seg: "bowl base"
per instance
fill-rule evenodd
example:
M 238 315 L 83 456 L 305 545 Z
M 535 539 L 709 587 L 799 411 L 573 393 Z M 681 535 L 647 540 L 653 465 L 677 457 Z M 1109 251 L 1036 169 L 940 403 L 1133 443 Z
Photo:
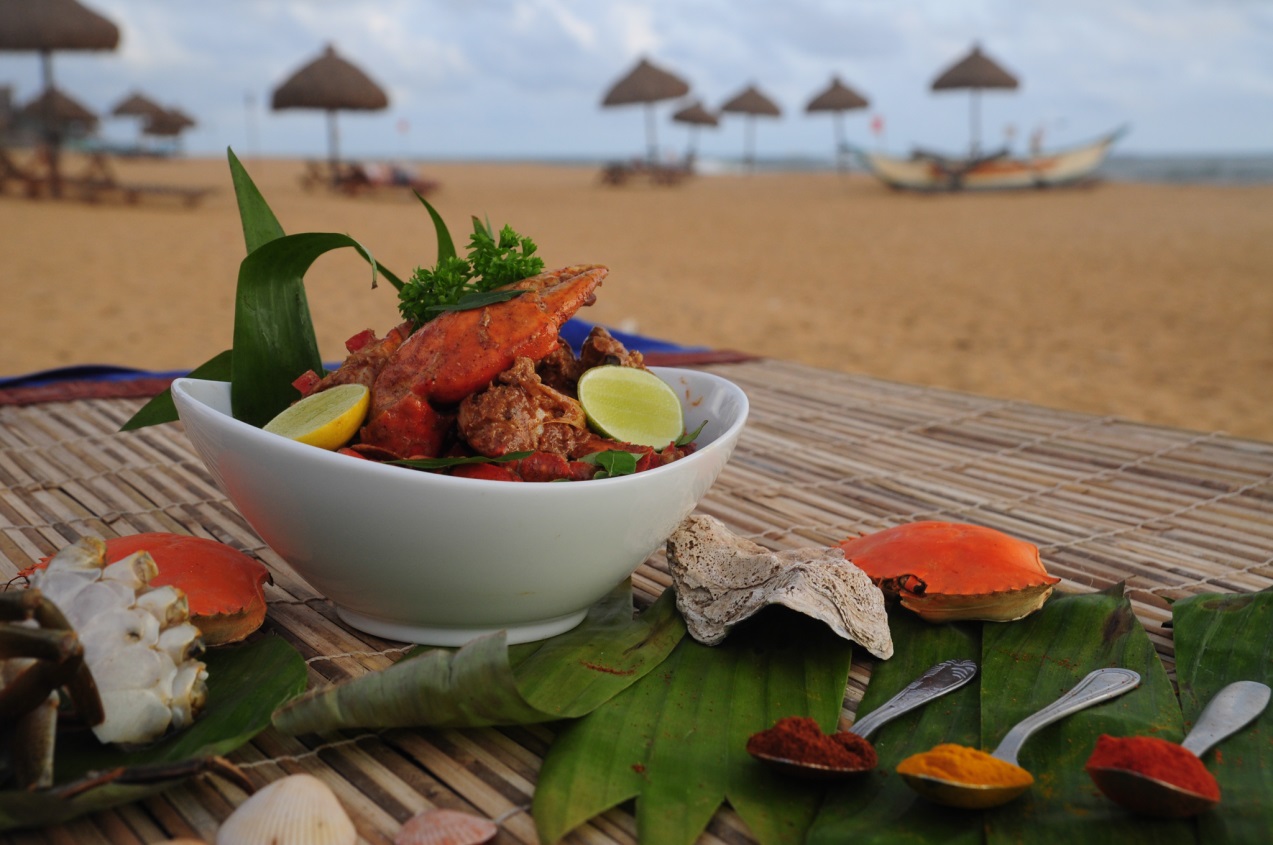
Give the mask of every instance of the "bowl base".
M 582 622 L 587 613 L 587 609 L 558 617 L 519 624 L 495 627 L 447 627 L 399 623 L 361 614 L 336 605 L 336 611 L 340 618 L 349 625 L 364 632 L 386 639 L 432 646 L 457 647 L 481 636 L 503 630 L 507 632 L 507 641 L 509 645 L 546 639 L 572 629 Z

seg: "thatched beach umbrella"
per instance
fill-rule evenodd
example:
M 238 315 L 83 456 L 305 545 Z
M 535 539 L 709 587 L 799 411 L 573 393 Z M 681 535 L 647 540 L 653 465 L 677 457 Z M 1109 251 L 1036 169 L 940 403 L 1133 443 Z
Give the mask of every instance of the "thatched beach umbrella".
M 775 102 L 765 95 L 754 85 L 750 85 L 738 94 L 724 103 L 721 107 L 722 112 L 740 113 L 746 115 L 747 120 L 746 125 L 744 147 L 744 161 L 749 167 L 754 165 L 754 120 L 755 116 L 777 117 L 781 116 L 781 110 Z
M 61 135 L 73 127 L 80 127 L 87 130 L 95 128 L 98 122 L 98 116 L 82 104 L 55 87 L 47 89 L 20 108 L 17 113 L 19 119 L 54 129 Z
M 173 108 L 164 110 L 146 119 L 142 130 L 144 134 L 155 136 L 175 137 L 196 125 L 196 121 L 179 109 Z
M 149 119 L 166 113 L 166 109 L 140 92 L 134 91 L 111 108 L 110 115 L 118 117 L 137 117 L 145 119 Z
M 42 70 L 42 90 L 48 92 L 54 89 L 52 55 L 55 51 L 78 50 L 116 50 L 119 40 L 119 29 L 111 21 L 73 0 L 0 0 L 0 51 L 32 51 L 40 53 Z M 61 187 L 58 159 L 61 137 L 51 114 L 44 133 L 49 147 L 50 189 L 54 196 L 60 195 Z
M 328 44 L 320 56 L 297 70 L 273 91 L 271 109 L 278 110 L 297 108 L 326 110 L 328 122 L 329 159 L 334 169 L 339 160 L 339 143 L 336 114 L 340 110 L 377 111 L 388 107 L 388 98 L 384 91 L 361 70 L 337 54 L 333 46 Z
M 690 128 L 690 138 L 687 150 L 687 158 L 693 158 L 695 154 L 695 142 L 699 128 L 703 126 L 715 127 L 719 125 L 719 118 L 707 110 L 700 101 L 696 100 L 673 113 L 672 120 L 678 122 L 688 124 Z
M 982 52 L 978 44 L 974 44 L 971 52 L 941 73 L 932 84 L 932 90 L 970 89 L 971 93 L 971 107 L 970 114 L 972 155 L 976 156 L 980 149 L 980 130 L 979 97 L 982 89 L 997 89 L 1014 90 L 1019 86 L 1018 79 Z
M 834 75 L 828 87 L 816 95 L 806 106 L 806 113 L 832 112 L 835 136 L 835 151 L 837 167 L 841 167 L 846 146 L 843 122 L 843 112 L 868 107 L 869 101 L 853 89 L 842 82 L 838 76 Z
M 648 156 L 650 163 L 655 162 L 658 158 L 654 110 L 654 103 L 684 96 L 689 92 L 689 84 L 672 72 L 656 66 L 643 57 L 635 68 L 611 86 L 602 100 L 602 107 L 642 104 L 645 108 Z

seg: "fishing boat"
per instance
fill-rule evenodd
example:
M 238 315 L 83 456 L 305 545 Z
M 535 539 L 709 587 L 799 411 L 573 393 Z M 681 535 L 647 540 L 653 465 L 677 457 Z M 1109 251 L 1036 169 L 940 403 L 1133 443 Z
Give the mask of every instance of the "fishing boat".
M 1126 128 L 1119 128 L 1091 142 L 1063 150 L 1032 153 L 1027 156 L 1013 156 L 1006 150 L 982 156 L 959 158 L 918 150 L 906 159 L 858 149 L 854 150 L 863 167 L 892 188 L 928 192 L 968 190 L 993 190 L 1053 187 L 1091 182 L 1113 144 L 1126 132 Z

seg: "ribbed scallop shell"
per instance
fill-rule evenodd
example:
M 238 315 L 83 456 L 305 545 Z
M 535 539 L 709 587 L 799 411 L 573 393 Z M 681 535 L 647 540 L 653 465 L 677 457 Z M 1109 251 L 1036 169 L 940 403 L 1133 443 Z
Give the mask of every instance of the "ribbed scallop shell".
M 327 785 L 312 775 L 298 774 L 285 777 L 264 787 L 245 800 L 223 823 L 217 834 L 216 845 L 355 845 L 357 838 L 355 827 L 337 797 Z
M 395 837 L 395 845 L 480 845 L 492 839 L 498 831 L 498 826 L 490 820 L 466 813 L 444 809 L 429 809 L 418 814 L 406 822 Z

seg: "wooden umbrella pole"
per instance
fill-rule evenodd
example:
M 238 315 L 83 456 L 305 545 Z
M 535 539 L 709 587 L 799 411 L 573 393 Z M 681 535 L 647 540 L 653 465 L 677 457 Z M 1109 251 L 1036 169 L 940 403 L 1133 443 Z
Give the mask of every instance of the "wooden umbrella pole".
M 335 182 L 338 175 L 339 153 L 339 136 L 335 109 L 327 109 L 328 127 L 329 163 L 331 179 Z
M 843 173 L 844 167 L 845 135 L 843 121 L 843 111 L 838 110 L 834 112 L 833 121 L 835 132 L 836 149 L 835 154 L 837 170 Z
M 974 87 L 971 94 L 970 118 L 971 152 L 971 157 L 975 158 L 979 155 L 980 149 L 979 89 Z
M 650 165 L 656 164 L 658 156 L 657 146 L 655 116 L 653 103 L 649 102 L 644 104 L 645 108 L 647 143 L 647 160 Z
M 55 123 L 53 91 L 54 87 L 51 50 L 45 49 L 40 51 L 43 87 L 45 94 L 43 106 L 43 133 L 45 145 L 45 152 L 49 174 L 49 188 L 51 196 L 56 198 L 62 196 L 62 183 L 60 175 L 60 132 Z

